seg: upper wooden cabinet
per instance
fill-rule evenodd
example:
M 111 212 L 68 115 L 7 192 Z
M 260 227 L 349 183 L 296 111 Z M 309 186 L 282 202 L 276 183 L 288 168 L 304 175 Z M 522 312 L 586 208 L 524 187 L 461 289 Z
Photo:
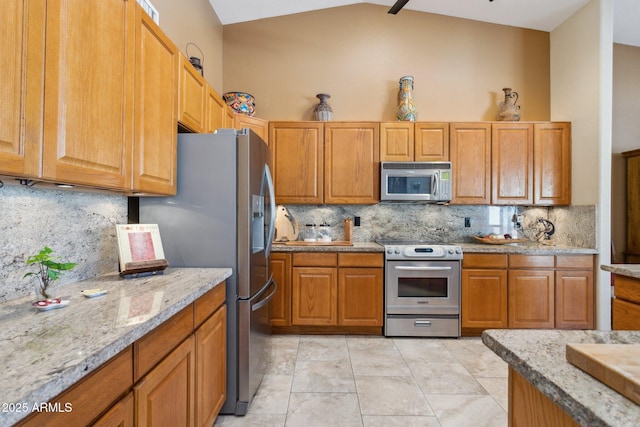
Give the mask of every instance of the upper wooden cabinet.
M 2 76 L 2 90 L 0 90 L 0 103 L 2 110 L 0 117 L 0 174 L 20 176 L 38 176 L 39 168 L 42 114 L 42 94 L 44 83 L 43 71 L 44 57 L 45 1 L 21 0 L 17 1 L 3 2 L 3 12 L 0 16 L 0 25 L 3 30 L 3 39 L 0 45 L 0 76 Z
M 206 122 L 205 133 L 213 133 L 218 129 L 227 127 L 226 124 L 227 106 L 222 98 L 211 86 L 207 85 Z
M 179 68 L 179 109 L 178 120 L 184 127 L 193 132 L 197 133 L 201 133 L 205 132 L 207 125 L 207 115 L 208 85 L 204 78 L 193 66 L 188 60 L 184 54 L 180 53 Z
M 252 130 L 259 136 L 268 144 L 269 134 L 268 125 L 268 121 L 258 118 L 249 116 L 242 114 L 233 114 L 234 122 L 233 128 L 238 129 L 248 128 Z
M 96 3 L 77 0 L 63 0 L 55 2 L 47 2 L 45 40 L 45 65 L 43 151 L 43 178 L 54 181 L 116 189 L 131 188 L 131 174 L 133 123 L 133 93 L 134 73 L 127 70 L 133 70 L 135 54 L 134 42 L 135 2 L 123 0 L 109 0 Z
M 450 150 L 454 178 L 452 203 L 457 204 L 534 205 L 569 205 L 571 201 L 571 146 L 570 123 L 493 122 L 495 123 L 451 123 Z
M 541 205 L 571 205 L 571 176 L 572 172 L 571 135 L 571 124 L 567 122 L 554 122 L 550 123 L 534 123 L 534 203 Z
M 324 153 L 325 163 L 324 186 L 324 202 L 328 204 L 371 204 L 376 203 L 380 200 L 379 191 L 379 123 L 361 122 L 335 122 L 325 124 L 325 142 Z
M 269 127 L 269 137 L 273 163 L 272 171 L 276 195 L 276 204 L 322 204 L 324 200 L 323 196 L 324 168 L 324 124 L 320 122 L 270 122 Z
M 640 219 L 640 150 L 633 150 L 622 153 L 626 161 L 626 202 L 627 206 L 626 217 L 627 215 L 625 263 L 640 263 L 640 229 L 637 225 Z
M 380 127 L 380 161 L 445 161 L 449 160 L 449 123 L 409 122 L 381 122 Z
M 491 200 L 491 123 L 450 123 L 450 155 L 453 171 L 452 199 L 451 204 L 489 204 Z
M 134 127 L 135 131 L 133 169 L 133 191 L 174 195 L 176 191 L 177 161 L 177 139 L 178 81 L 178 49 L 145 12 L 140 7 L 136 7 L 136 62 L 135 85 L 135 114 Z
M 491 155 L 492 187 L 492 204 L 506 205 L 520 204 L 531 205 L 533 201 L 533 152 L 534 132 L 533 125 L 529 123 L 497 123 L 492 125 L 491 145 L 492 149 Z

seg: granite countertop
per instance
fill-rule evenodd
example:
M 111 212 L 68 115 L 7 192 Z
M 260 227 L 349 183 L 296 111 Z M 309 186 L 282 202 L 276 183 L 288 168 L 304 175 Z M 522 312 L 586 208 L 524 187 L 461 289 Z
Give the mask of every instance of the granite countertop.
M 559 255 L 566 254 L 570 255 L 595 254 L 599 253 L 596 249 L 567 246 L 553 245 L 546 245 L 535 242 L 500 245 L 496 245 L 479 243 L 464 243 L 451 243 L 461 246 L 463 253 L 496 253 L 519 254 L 542 255 Z M 333 245 L 301 245 L 278 243 L 274 243 L 273 248 L 273 252 L 299 252 L 301 251 L 314 252 L 384 252 L 384 246 L 374 242 L 354 242 L 353 246 Z
M 0 327 L 2 331 L 0 351 L 0 359 L 3 369 L 3 380 L 0 384 L 1 403 L 27 404 L 30 409 L 34 403 L 47 402 L 91 372 L 230 276 L 233 271 L 229 268 L 168 268 L 163 274 L 132 279 L 122 279 L 115 273 L 62 286 L 59 290 L 59 297 L 70 302 L 67 307 L 41 312 L 32 307 L 33 297 L 27 297 L 0 304 Z M 29 413 L 2 410 L 0 414 L 0 425 L 10 425 L 29 415 Z M 82 289 L 107 289 L 107 295 L 88 299 L 81 294 Z M 149 309 L 140 311 L 140 304 Z
M 630 277 L 640 279 L 640 264 L 614 264 L 612 265 L 601 265 L 601 269 L 616 274 Z
M 640 406 L 636 404 L 568 362 L 566 358 L 566 343 L 606 343 L 611 344 L 640 343 L 640 331 L 605 331 L 533 330 L 486 330 L 482 336 L 482 341 L 521 375 L 541 391 L 544 395 L 557 404 L 568 414 L 581 425 L 596 426 L 637 426 L 640 419 Z
M 274 243 L 272 247 L 273 252 L 299 252 L 303 251 L 310 252 L 375 252 L 384 253 L 384 247 L 378 243 L 372 242 L 353 242 L 353 245 L 328 245 L 324 244 L 314 245 L 301 245 L 291 244 L 292 242 L 287 244 L 281 243 Z

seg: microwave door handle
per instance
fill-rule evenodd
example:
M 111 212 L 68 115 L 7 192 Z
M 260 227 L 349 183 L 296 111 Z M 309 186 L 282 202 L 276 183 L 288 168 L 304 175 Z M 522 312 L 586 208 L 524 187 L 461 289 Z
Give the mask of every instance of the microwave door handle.
M 434 173 L 432 181 L 432 193 L 436 199 L 438 196 L 438 189 L 439 185 L 438 180 L 438 172 Z

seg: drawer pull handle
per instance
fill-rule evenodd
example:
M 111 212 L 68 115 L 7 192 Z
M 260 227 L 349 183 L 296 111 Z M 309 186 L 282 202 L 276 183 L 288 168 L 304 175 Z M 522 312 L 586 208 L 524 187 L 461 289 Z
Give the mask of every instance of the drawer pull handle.
M 419 327 L 431 327 L 432 325 L 431 321 L 425 320 L 418 320 L 414 321 L 414 326 Z

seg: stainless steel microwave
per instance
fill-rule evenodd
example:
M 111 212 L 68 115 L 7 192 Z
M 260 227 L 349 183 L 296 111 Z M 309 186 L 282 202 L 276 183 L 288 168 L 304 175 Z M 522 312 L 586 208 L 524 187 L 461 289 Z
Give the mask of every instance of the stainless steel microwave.
M 443 203 L 451 200 L 452 188 L 452 169 L 451 162 L 381 162 L 381 201 L 412 202 L 438 202 Z

